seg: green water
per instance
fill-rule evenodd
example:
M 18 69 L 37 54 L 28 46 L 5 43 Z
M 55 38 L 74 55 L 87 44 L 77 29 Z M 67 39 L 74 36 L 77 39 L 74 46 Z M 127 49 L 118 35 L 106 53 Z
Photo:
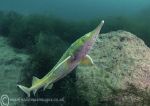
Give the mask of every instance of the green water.
M 90 31 L 97 26 L 102 19 L 105 20 L 105 24 L 102 30 L 102 33 L 106 33 L 112 31 L 121 30 L 125 30 L 130 32 L 134 34 L 143 39 L 146 44 L 150 47 L 150 1 L 148 0 L 0 0 L 0 35 L 8 38 L 9 45 L 17 50 L 17 51 L 25 53 L 31 56 L 30 63 L 29 65 L 25 66 L 22 77 L 24 77 L 22 80 L 17 82 L 26 85 L 31 85 L 32 77 L 34 75 L 40 78 L 44 76 L 54 66 L 61 56 L 70 45 L 74 41 L 84 34 Z M 77 90 L 75 85 L 76 79 L 75 71 L 66 77 L 55 84 L 52 90 L 48 90 L 44 91 L 40 90 L 35 96 L 30 96 L 33 98 L 65 98 L 65 102 L 52 102 L 48 103 L 42 102 L 30 102 L 26 103 L 26 106 L 75 106 L 88 106 L 88 101 L 84 100 L 82 97 L 78 97 Z M 23 97 L 27 97 L 24 94 Z M 112 102 L 108 104 L 113 104 Z M 42 37 L 39 35 L 42 34 Z

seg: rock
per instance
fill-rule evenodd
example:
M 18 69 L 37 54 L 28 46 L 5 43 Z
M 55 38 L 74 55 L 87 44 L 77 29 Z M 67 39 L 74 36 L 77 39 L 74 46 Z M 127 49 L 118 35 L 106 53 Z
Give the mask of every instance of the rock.
M 25 54 L 21 53 L 17 53 L 13 48 L 9 46 L 6 38 L 2 37 L 0 37 L 0 95 L 2 98 L 2 95 L 6 95 L 10 98 L 8 99 L 14 99 L 14 100 L 20 98 L 20 94 L 17 87 L 17 84 L 20 79 L 21 74 L 23 69 L 24 69 L 24 67 L 28 62 L 29 56 Z M 9 103 L 9 105 L 14 106 L 21 104 L 23 106 L 23 104 L 19 101 L 12 101 L 10 100 Z
M 94 66 L 81 66 L 81 65 L 77 68 L 76 75 L 77 79 L 76 84 L 78 95 L 82 97 L 83 99 L 87 101 L 90 106 L 105 105 L 130 106 L 149 106 L 150 104 L 150 48 L 148 48 L 142 40 L 134 35 L 128 32 L 119 30 L 121 31 L 112 32 L 104 34 L 101 34 L 99 42 L 98 40 L 89 54 L 92 57 L 95 64 Z

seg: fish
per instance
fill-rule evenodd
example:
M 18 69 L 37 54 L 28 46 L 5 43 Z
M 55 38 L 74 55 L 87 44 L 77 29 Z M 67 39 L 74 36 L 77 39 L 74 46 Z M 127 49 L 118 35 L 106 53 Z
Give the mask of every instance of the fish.
M 94 44 L 97 40 L 99 36 L 99 34 L 104 23 L 104 20 L 102 20 L 100 24 L 93 30 L 92 31 L 87 33 L 83 36 L 78 39 L 72 44 L 71 45 L 65 52 L 60 59 L 52 69 L 42 78 L 41 79 L 34 76 L 33 77 L 32 82 L 32 86 L 30 87 L 29 88 L 18 84 L 17 86 L 24 92 L 26 93 L 29 98 L 32 91 L 35 96 L 36 93 L 38 89 L 43 88 L 43 90 L 47 89 L 51 89 L 52 88 L 54 83 L 68 75 L 69 73 L 73 71 L 73 69 L 77 67 L 79 64 L 88 65 L 94 65 L 94 63 L 92 59 L 88 54 L 88 53 L 92 48 Z

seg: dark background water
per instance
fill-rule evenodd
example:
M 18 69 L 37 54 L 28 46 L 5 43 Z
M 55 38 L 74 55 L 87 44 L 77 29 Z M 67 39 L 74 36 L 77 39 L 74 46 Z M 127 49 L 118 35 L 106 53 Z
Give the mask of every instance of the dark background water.
M 147 7 L 149 7 L 150 5 L 150 1 L 148 0 L 0 0 L 0 10 L 9 11 L 14 11 L 25 14 L 30 14 L 35 13 L 46 14 L 55 15 L 59 17 L 71 20 L 84 20 L 101 17 L 108 16 L 115 16 L 117 15 L 130 16 L 128 17 L 133 16 L 140 12 Z
M 149 45 L 150 33 L 149 29 L 150 27 L 149 21 L 150 17 L 150 1 L 148 0 L 60 0 L 43 0 L 45 1 L 37 0 L 0 0 L 0 10 L 4 12 L 8 12 L 13 11 L 19 14 L 21 14 L 27 16 L 33 14 L 38 14 L 55 18 L 72 23 L 72 24 L 79 23 L 77 24 L 81 24 L 86 28 L 81 28 L 81 26 L 80 25 L 80 30 L 81 34 L 93 28 L 103 19 L 105 20 L 105 24 L 104 29 L 101 31 L 105 33 L 107 32 L 117 30 L 126 30 L 135 34 L 141 38 L 145 41 L 147 45 Z M 73 38 L 74 37 L 70 38 L 70 42 L 72 42 L 72 38 L 75 39 Z M 77 36 L 81 36 L 79 33 Z
M 0 0 L 0 36 L 8 37 L 10 45 L 15 48 L 22 52 L 28 53 L 31 57 L 30 63 L 25 67 L 23 76 L 22 80 L 18 83 L 23 85 L 30 86 L 32 81 L 32 76 L 36 76 L 41 79 L 45 74 L 47 74 L 60 58 L 61 56 L 69 46 L 73 42 L 78 38 L 84 34 L 90 31 L 97 26 L 102 19 L 105 19 L 105 24 L 102 30 L 102 33 L 106 33 L 112 31 L 121 30 L 125 30 L 133 33 L 139 37 L 144 40 L 147 45 L 150 46 L 150 0 Z M 60 81 L 56 82 L 52 90 L 40 91 L 36 94 L 35 99 L 40 97 L 45 98 L 65 98 L 65 103 L 63 103 L 66 106 L 74 106 L 78 105 L 87 106 L 87 101 L 77 95 L 77 90 L 75 86 L 76 76 L 75 75 L 75 71 Z M 38 102 L 36 103 L 28 103 L 27 105 L 41 106 L 40 105 L 46 106 L 48 103 Z M 62 103 L 49 103 L 49 105 L 56 106 L 62 104 Z

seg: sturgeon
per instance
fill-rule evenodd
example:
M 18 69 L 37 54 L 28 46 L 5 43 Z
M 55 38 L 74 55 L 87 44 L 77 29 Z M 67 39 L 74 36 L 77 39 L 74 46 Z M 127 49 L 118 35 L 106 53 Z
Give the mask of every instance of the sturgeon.
M 66 51 L 57 63 L 44 77 L 40 79 L 34 76 L 33 75 L 32 86 L 30 87 L 29 88 L 21 85 L 17 85 L 20 89 L 26 93 L 29 98 L 30 96 L 30 92 L 32 91 L 35 96 L 36 93 L 38 89 L 43 88 L 43 90 L 47 89 L 51 89 L 54 83 L 59 80 L 63 78 L 71 72 L 74 68 L 80 64 L 94 65 L 92 58 L 88 55 L 88 53 L 91 49 L 98 38 L 100 31 L 104 23 L 104 20 L 102 20 L 100 24 L 92 31 L 86 34 L 75 41 Z

